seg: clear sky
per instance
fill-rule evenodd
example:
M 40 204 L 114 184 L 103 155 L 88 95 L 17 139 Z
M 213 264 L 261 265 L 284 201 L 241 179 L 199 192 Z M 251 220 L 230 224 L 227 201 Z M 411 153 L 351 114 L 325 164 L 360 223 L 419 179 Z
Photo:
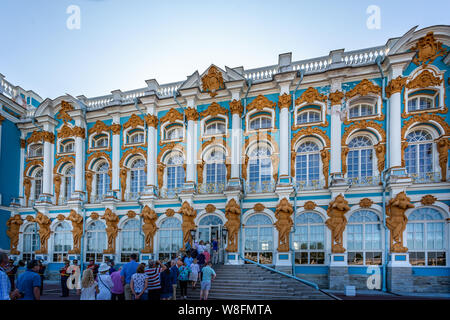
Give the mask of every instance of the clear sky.
M 201 73 L 212 63 L 218 66 L 253 68 L 277 63 L 279 53 L 292 52 L 294 61 L 326 55 L 332 50 L 343 48 L 350 50 L 382 45 L 390 38 L 400 36 L 417 24 L 421 28 L 438 24 L 449 24 L 450 0 L 379 1 L 375 0 L 339 1 L 312 0 L 304 1 L 227 0 L 216 1 L 85 0 L 0 0 L 0 71 L 9 81 L 26 89 L 32 89 L 43 97 L 54 98 L 67 92 L 75 96 L 83 94 L 88 97 L 108 94 L 115 89 L 127 90 L 144 87 L 146 79 L 156 79 L 160 84 L 183 80 L 197 70 Z M 370 15 L 365 12 L 370 5 L 377 5 L 380 9 L 380 29 L 369 29 L 366 24 Z M 77 5 L 80 9 L 80 29 L 68 29 L 67 22 L 71 15 L 65 12 L 70 5 Z

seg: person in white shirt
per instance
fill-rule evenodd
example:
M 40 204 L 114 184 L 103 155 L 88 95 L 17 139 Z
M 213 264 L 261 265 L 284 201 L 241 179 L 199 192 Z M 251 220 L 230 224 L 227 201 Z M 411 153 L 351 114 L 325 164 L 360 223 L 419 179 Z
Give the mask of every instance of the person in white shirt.
M 98 288 L 98 284 L 94 279 L 94 277 L 92 269 L 86 269 L 83 273 L 82 279 L 81 282 L 81 293 L 80 300 L 96 300 L 96 295 L 99 291 Z
M 106 263 L 102 263 L 98 269 L 99 273 L 97 277 L 98 284 L 99 288 L 99 292 L 97 296 L 97 300 L 111 300 L 111 288 L 113 287 L 113 283 L 111 278 L 109 274 L 109 270 L 110 268 Z

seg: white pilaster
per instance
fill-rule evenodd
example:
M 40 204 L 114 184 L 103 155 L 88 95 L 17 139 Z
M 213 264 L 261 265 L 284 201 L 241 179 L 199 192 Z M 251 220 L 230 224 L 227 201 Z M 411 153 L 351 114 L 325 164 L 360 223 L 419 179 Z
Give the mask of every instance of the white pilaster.
M 79 191 L 82 192 L 83 190 L 84 165 L 83 157 L 84 155 L 84 138 L 80 137 L 75 137 L 75 191 Z
M 43 194 L 52 195 L 52 174 L 53 152 L 53 143 L 47 142 L 49 141 L 44 141 L 44 161 L 43 166 L 44 164 L 43 173 L 43 181 L 42 192 Z M 50 128 L 50 126 L 46 124 L 44 126 L 44 130 L 46 131 L 53 132 L 53 128 Z
M 389 165 L 390 168 L 395 167 L 401 167 L 401 149 L 401 140 L 402 142 L 401 131 L 402 122 L 401 115 L 401 92 L 396 92 L 392 93 L 389 99 L 389 122 L 390 144 L 389 142 L 390 149 L 389 156 L 390 154 Z M 397 67 L 391 69 L 391 79 L 394 79 L 401 75 L 402 71 L 401 67 Z
M 188 122 L 187 131 L 187 149 L 186 166 L 187 170 L 186 177 L 186 182 L 193 182 L 194 180 L 194 169 L 195 171 L 194 164 L 194 137 L 195 139 L 194 132 L 194 125 L 195 125 L 193 120 L 189 120 Z
M 112 169 L 112 190 L 119 191 L 120 187 L 119 177 L 120 175 L 120 170 L 119 166 L 120 158 L 120 131 L 119 134 L 114 134 L 112 131 Z M 119 114 L 114 114 L 113 117 L 113 124 L 120 124 L 120 118 Z
M 336 173 L 342 173 L 341 144 L 341 128 L 342 124 L 341 117 L 341 104 L 336 104 L 331 106 L 331 121 L 330 128 L 331 132 L 330 143 L 331 143 L 330 150 L 330 170 L 331 174 Z M 341 91 L 341 81 L 332 81 L 330 91 L 331 94 L 337 91 Z
M 232 113 L 232 125 L 231 138 L 232 136 L 231 145 L 231 179 L 239 179 L 240 174 L 241 152 L 242 138 L 241 117 L 239 113 Z M 231 92 L 231 100 L 240 101 L 240 88 L 239 90 Z
M 280 111 L 280 124 L 279 122 L 280 130 L 280 152 L 279 177 L 285 176 L 289 176 L 289 147 L 290 141 L 289 137 L 290 117 L 289 107 L 283 107 Z M 289 86 L 290 82 L 285 84 L 281 85 L 280 96 L 284 94 L 289 94 Z
M 148 158 L 147 165 L 147 185 L 156 186 L 156 178 L 157 174 L 156 169 L 157 149 L 156 140 L 156 128 L 148 124 L 148 137 L 147 160 Z M 156 106 L 152 105 L 147 108 L 148 115 L 155 116 L 155 107 Z

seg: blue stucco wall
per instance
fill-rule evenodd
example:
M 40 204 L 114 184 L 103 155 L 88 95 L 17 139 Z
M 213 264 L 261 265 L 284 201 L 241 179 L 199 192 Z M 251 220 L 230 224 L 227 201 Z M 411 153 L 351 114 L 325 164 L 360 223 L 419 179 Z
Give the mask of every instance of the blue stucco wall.
M 1 205 L 6 206 L 10 206 L 11 198 L 18 197 L 18 189 L 20 170 L 20 132 L 16 125 L 9 120 L 5 120 L 2 124 L 0 163 L 0 192 L 2 195 L 2 200 Z
M 10 242 L 9 239 L 6 234 L 6 223 L 10 216 L 10 214 L 8 211 L 0 210 L 0 249 L 7 250 L 9 249 L 10 245 L 9 246 Z

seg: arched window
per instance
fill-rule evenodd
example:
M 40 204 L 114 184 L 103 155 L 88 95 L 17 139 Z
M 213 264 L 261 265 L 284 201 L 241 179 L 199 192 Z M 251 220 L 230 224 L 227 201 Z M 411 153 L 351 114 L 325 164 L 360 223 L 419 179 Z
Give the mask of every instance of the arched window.
M 358 210 L 352 214 L 348 220 L 348 224 L 346 228 L 347 236 L 348 264 L 351 265 L 382 265 L 381 230 L 381 223 L 378 215 L 371 211 L 367 210 Z
M 71 230 L 69 223 L 62 221 L 57 224 L 54 231 L 53 262 L 63 262 L 68 256 L 68 251 L 72 249 L 73 240 Z
M 320 152 L 319 148 L 317 144 L 313 142 L 308 141 L 303 143 L 297 148 L 296 161 L 295 166 L 296 164 L 296 182 L 301 186 L 308 186 L 318 184 L 319 180 L 319 164 Z
M 135 130 L 130 130 L 127 134 L 127 144 L 139 144 L 144 143 L 145 137 L 144 131 L 141 129 L 133 129 Z
M 185 174 L 183 165 L 184 161 L 183 157 L 181 153 L 175 152 L 170 157 L 167 162 L 167 189 L 173 191 L 183 186 L 185 178 Z
M 105 229 L 105 225 L 99 221 L 94 221 L 88 225 L 86 229 L 86 256 L 85 260 L 88 261 L 92 259 L 97 262 L 102 262 L 103 254 L 103 250 L 107 249 L 107 237 Z
M 407 244 L 410 262 L 414 266 L 446 266 L 445 235 L 445 219 L 439 211 L 433 208 L 424 207 L 415 210 L 408 216 L 407 231 Z
M 136 159 L 131 165 L 130 176 L 131 186 L 130 191 L 131 189 L 131 197 L 132 199 L 136 199 L 142 191 L 143 191 L 146 184 L 145 161 L 142 159 Z
M 409 143 L 405 151 L 405 162 L 407 171 L 413 179 L 420 178 L 425 178 L 427 174 L 433 173 L 433 138 L 430 133 L 424 130 L 415 130 L 407 135 L 406 140 Z
M 431 109 L 435 108 L 433 99 L 428 96 L 422 95 L 424 96 L 416 96 L 416 95 L 411 98 L 408 99 L 408 112 L 422 110 Z
M 321 121 L 321 114 L 319 111 L 311 110 L 306 110 L 304 111 L 299 113 L 297 117 L 297 124 L 302 124 L 306 123 L 319 122 Z
M 205 135 L 214 135 L 225 134 L 226 130 L 224 121 L 214 121 L 214 122 L 206 124 L 205 127 Z
M 206 244 L 206 242 L 210 242 L 211 243 L 214 238 L 219 240 L 219 232 L 223 223 L 221 219 L 217 216 L 210 214 L 201 219 L 198 224 L 199 225 L 197 234 L 196 239 L 199 241 L 203 240 Z
M 97 199 L 101 201 L 108 192 L 109 192 L 110 188 L 110 177 L 108 173 L 109 169 L 109 166 L 107 162 L 104 162 L 97 167 L 96 176 L 96 191 Z
M 180 125 L 176 125 L 174 126 L 170 126 L 170 127 L 165 129 L 165 140 L 176 140 L 183 139 L 183 127 Z
M 350 107 L 349 112 L 349 117 L 352 118 L 362 117 L 367 116 L 374 115 L 375 113 L 375 108 L 373 105 L 366 103 L 361 103 L 357 104 L 354 104 L 356 105 Z
M 245 239 L 244 244 L 245 258 L 257 262 L 264 264 L 272 264 L 273 260 L 273 224 L 267 216 L 261 214 L 257 214 L 250 217 L 245 224 L 244 231 L 244 235 Z
M 294 236 L 295 264 L 325 264 L 325 227 L 323 218 L 319 214 L 311 212 L 307 212 L 299 215 L 295 218 L 296 227 Z
M 41 143 L 37 143 L 30 146 L 29 149 L 28 157 L 42 157 L 43 155 L 43 146 Z
M 92 139 L 92 148 L 106 148 L 108 145 L 108 136 L 105 134 L 99 134 Z
M 360 179 L 373 176 L 373 146 L 372 141 L 368 138 L 364 136 L 358 136 L 353 138 L 348 145 L 349 149 L 347 164 L 348 164 L 348 177 L 353 178 Z
M 43 172 L 42 168 L 38 168 L 34 176 L 34 199 L 37 200 L 38 200 L 40 195 L 42 192 L 42 182 Z
M 74 140 L 72 139 L 68 139 L 66 140 L 61 142 L 60 145 L 60 153 L 69 153 L 74 152 L 75 144 Z
M 74 191 L 75 184 L 74 181 L 74 168 L 75 167 L 71 166 L 67 168 L 64 175 L 65 184 L 65 188 L 64 195 L 65 199 L 68 200 L 70 199 L 72 194 Z
M 267 191 L 268 186 L 272 183 L 272 168 L 271 151 L 268 147 L 264 146 L 258 146 L 250 153 L 249 162 L 249 191 L 258 192 Z
M 258 116 L 251 120 L 249 125 L 251 130 L 265 129 L 272 128 L 272 121 L 270 117 L 264 116 Z
M 169 260 L 176 257 L 176 256 L 183 245 L 183 235 L 181 227 L 181 222 L 177 218 L 171 217 L 164 220 L 161 224 L 160 228 L 158 232 L 159 242 L 159 261 Z
M 130 219 L 124 223 L 121 233 L 121 262 L 128 262 L 131 254 L 138 254 L 143 247 L 143 243 L 144 239 L 141 233 L 141 225 L 139 220 L 135 219 Z
M 208 154 L 206 162 L 206 184 L 224 185 L 226 180 L 226 175 L 225 156 L 223 152 L 219 149 L 214 149 Z
M 34 259 L 35 255 L 35 253 L 34 252 L 40 248 L 40 239 L 39 234 L 38 232 L 39 228 L 38 224 L 32 223 L 31 223 L 25 227 L 23 234 L 23 243 L 22 256 L 22 260 L 27 261 Z

